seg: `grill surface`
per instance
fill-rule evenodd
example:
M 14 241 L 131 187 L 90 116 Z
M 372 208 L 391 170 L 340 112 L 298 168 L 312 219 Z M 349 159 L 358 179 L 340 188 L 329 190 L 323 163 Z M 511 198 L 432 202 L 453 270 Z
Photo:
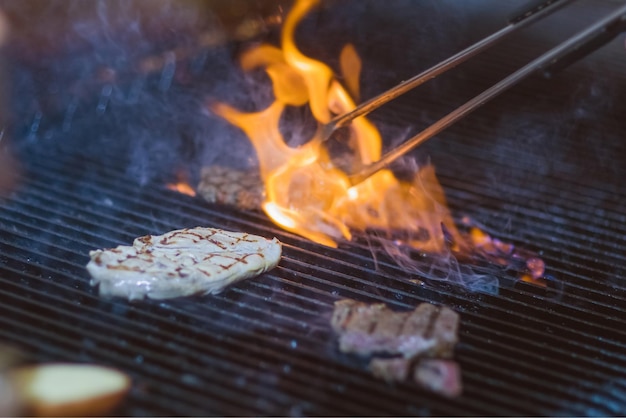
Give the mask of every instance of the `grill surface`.
M 328 249 L 276 228 L 263 214 L 218 207 L 165 189 L 164 182 L 172 179 L 178 157 L 191 155 L 190 170 L 213 156 L 179 131 L 205 129 L 214 136 L 239 134 L 209 117 L 202 123 L 196 109 L 209 83 L 159 90 L 160 77 L 153 81 L 157 88 L 141 103 L 113 99 L 103 110 L 101 97 L 58 114 L 20 109 L 18 156 L 24 167 L 19 188 L 0 204 L 0 340 L 20 346 L 37 361 L 62 360 L 109 364 L 127 371 L 134 380 L 132 392 L 117 413 L 127 415 L 621 415 L 626 414 L 626 269 L 626 215 L 624 211 L 625 104 L 614 94 L 626 88 L 626 53 L 621 42 L 615 42 L 550 80 L 530 79 L 418 150 L 417 158 L 431 157 L 455 216 L 469 215 L 497 237 L 541 254 L 553 279 L 547 290 L 514 280 L 515 272 L 500 272 L 498 293 L 472 292 L 442 283 L 415 284 L 410 276 L 380 254 L 374 257 L 366 242 L 343 243 L 338 249 Z M 278 237 L 284 244 L 284 257 L 277 269 L 214 296 L 131 303 L 98 298 L 85 269 L 89 250 L 131 243 L 136 236 L 202 225 Z M 465 389 L 462 397 L 451 401 L 428 393 L 411 384 L 388 385 L 371 377 L 364 361 L 339 353 L 328 322 L 334 301 L 341 298 L 387 303 L 398 309 L 409 309 L 424 301 L 451 306 L 462 314 L 458 356 Z M 489 24 L 474 26 L 470 17 L 427 6 L 409 14 L 403 1 L 383 9 L 380 1 L 330 5 L 303 25 L 305 51 L 328 46 L 314 41 L 323 31 L 339 40 L 354 40 L 366 63 L 363 96 L 368 96 L 492 31 Z M 498 78 L 515 62 L 524 62 L 547 41 L 554 41 L 581 22 L 608 11 L 615 3 L 585 2 L 555 25 L 541 25 L 452 74 L 405 97 L 372 117 L 390 134 L 425 125 Z M 451 17 L 466 25 L 467 39 L 455 39 L 455 35 L 410 39 L 405 46 L 391 41 L 403 27 L 422 20 L 440 22 Z M 379 26 L 386 22 L 403 22 L 395 32 L 358 35 L 335 22 L 350 13 L 353 19 Z M 162 113 L 149 114 L 148 99 L 165 103 Z M 386 59 L 404 54 L 407 46 L 411 51 L 402 65 Z M 214 79 L 220 71 L 208 61 L 203 68 Z M 16 74 L 18 88 L 33 82 Z M 179 112 L 164 121 L 162 116 L 176 107 Z M 163 144 L 169 134 L 183 140 Z M 150 79 L 141 91 L 150 92 Z

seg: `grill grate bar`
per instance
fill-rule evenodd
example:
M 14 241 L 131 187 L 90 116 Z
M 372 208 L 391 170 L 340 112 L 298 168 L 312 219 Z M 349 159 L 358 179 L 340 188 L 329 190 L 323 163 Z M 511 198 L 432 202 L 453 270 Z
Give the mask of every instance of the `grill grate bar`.
M 82 333 L 87 335 L 94 340 L 101 340 L 106 341 L 105 334 L 96 332 L 97 333 L 89 333 L 83 330 Z M 175 363 L 175 358 L 171 359 L 169 359 L 166 357 L 159 356 L 157 360 L 158 363 L 164 365 L 171 365 L 171 363 Z M 353 405 L 352 406 L 350 402 L 346 402 L 346 406 L 350 406 L 352 408 L 357 408 L 358 410 L 358 404 L 363 404 L 364 402 L 362 400 L 356 399 L 357 404 Z M 263 395 L 265 396 L 269 399 L 273 398 L 272 397 L 272 396 L 275 391 L 271 390 L 269 390 L 267 394 Z M 253 367 L 258 364 L 253 361 L 253 359 L 250 359 L 248 367 Z M 112 327 L 111 327 L 109 323 L 107 323 L 107 329 L 110 331 Z M 72 326 L 71 325 L 67 325 L 65 330 L 67 333 L 68 329 L 66 328 L 71 328 Z M 308 381 L 303 381 L 305 382 L 299 382 L 305 384 L 309 384 L 312 382 Z M 46 317 L 37 317 L 41 320 L 45 321 Z M 212 354 L 216 355 L 214 356 L 218 356 L 220 355 L 219 351 Z M 125 344 L 129 349 L 133 347 L 129 344 Z M 379 402 L 377 403 L 380 407 L 380 405 L 384 405 L 384 402 Z M 203 351 L 210 347 L 205 345 L 203 349 Z M 92 323 L 89 325 L 94 326 L 99 324 Z M 132 339 L 132 334 L 126 333 L 125 334 L 130 336 Z M 238 373 L 243 374 L 241 370 L 238 371 Z M 227 370 L 227 372 L 234 372 L 231 370 Z M 232 360 L 232 357 L 228 356 L 229 359 Z M 210 352 L 216 350 L 207 350 Z M 38 305 L 34 305 L 35 309 Z M 239 347 L 240 351 L 243 347 Z M 367 410 L 365 410 L 361 412 L 367 412 Z M 105 354 L 108 351 L 104 350 Z M 216 363 L 219 367 L 219 362 Z M 57 309 L 57 311 L 63 312 L 61 311 Z M 73 322 L 67 322 L 71 324 Z M 164 347 L 163 351 L 166 351 Z M 350 410 L 354 410 L 356 409 L 352 409 Z M 200 372 L 199 369 L 198 372 Z M 135 356 L 130 356 L 133 357 Z
M 351 276 L 344 275 L 338 271 L 321 268 L 318 267 L 322 273 L 324 272 L 332 276 L 352 280 L 356 280 Z M 392 292 L 397 292 L 399 289 L 392 289 L 385 286 L 385 290 Z M 355 279 L 359 282 L 367 286 L 367 280 Z M 50 230 L 43 229 L 43 231 L 53 234 L 57 234 Z M 62 236 L 56 235 L 64 239 L 70 239 L 69 237 L 61 235 Z M 302 264 L 305 269 L 311 266 L 306 264 Z M 602 318 L 603 322 L 611 318 Z M 84 242 L 88 249 L 89 247 L 89 243 Z M 530 316 L 524 315 L 525 318 L 530 318 Z M 615 321 L 619 321 L 619 318 L 614 318 Z M 530 307 L 527 303 L 525 306 Z M 547 307 L 542 310 L 546 311 Z M 290 260 L 291 263 L 296 262 Z M 367 292 L 363 294 L 367 296 Z M 391 302 L 395 302 L 392 299 Z M 591 323 L 585 323 L 589 325 Z M 593 326 L 597 326 L 597 324 Z
M 388 264 L 388 266 L 389 266 L 389 265 Z
M 54 211 L 52 212 L 60 216 L 66 215 L 57 211 Z M 21 202 L 22 202 L 22 208 L 25 204 L 21 199 L 15 198 L 16 201 Z M 131 224 L 139 226 L 141 224 L 134 222 Z M 576 285 L 572 283 L 568 283 L 568 286 L 576 286 Z M 589 301 L 591 301 L 592 300 L 582 297 L 581 298 L 581 299 Z M 610 296 L 613 297 L 615 296 L 611 293 Z M 31 215 L 32 216 L 36 218 L 38 218 L 37 216 Z M 131 221 L 126 221 L 129 223 L 131 223 Z M 604 306 L 609 306 L 606 304 L 604 304 Z M 101 216 L 99 213 L 98 216 Z M 584 290 L 587 291 L 587 289 Z M 601 305 L 603 304 L 601 303 L 600 303 Z
M 445 181 L 454 186 L 453 200 L 458 200 L 460 205 L 480 199 L 481 206 L 487 209 L 500 210 L 506 213 L 513 213 L 526 216 L 524 219 L 531 220 L 535 223 L 544 226 L 546 231 L 558 231 L 561 235 L 580 238 L 582 234 L 557 228 L 567 221 L 584 222 L 578 225 L 576 229 L 582 231 L 592 242 L 602 244 L 610 248 L 613 244 L 619 248 L 625 247 L 618 242 L 607 243 L 606 238 L 614 237 L 616 232 L 621 230 L 626 231 L 620 224 L 616 231 L 610 229 L 611 213 L 603 212 L 602 220 L 594 213 L 581 214 L 574 211 L 563 213 L 555 212 L 559 209 L 549 209 L 553 212 L 544 213 L 538 210 L 541 206 L 533 203 L 531 195 L 525 196 L 529 201 L 529 207 L 521 207 L 513 203 L 502 203 L 502 197 L 485 192 L 490 188 L 485 183 L 477 182 L 471 185 L 451 180 Z M 623 215 L 616 211 L 612 220 L 617 221 L 623 219 Z M 605 239 L 597 239 L 598 234 L 603 234 Z M 579 206 L 582 202 L 572 202 L 572 203 Z M 608 219 L 603 219 L 606 213 Z M 479 190 L 471 191 L 474 187 Z M 548 220 L 556 223 L 547 222 Z
M 393 302 L 393 301 L 392 300 L 392 302 Z
M 11 306 L 2 306 L 0 309 L 6 312 L 11 312 L 11 315 L 4 315 L 0 317 L 0 321 L 4 322 L 7 329 L 15 325 L 15 322 L 6 319 L 18 314 L 21 319 L 30 318 L 48 325 L 44 329 L 43 327 L 30 325 L 24 321 L 20 322 L 19 327 L 22 332 L 27 335 L 40 335 L 44 341 L 56 342 L 66 346 L 78 348 L 78 351 L 86 349 L 82 345 L 82 340 L 79 338 L 70 339 L 67 335 L 73 335 L 77 330 L 70 325 L 65 325 L 59 322 L 50 322 L 43 317 L 35 315 L 30 312 Z M 142 375 L 148 375 L 147 383 L 152 383 L 155 387 L 163 380 L 169 379 L 169 376 L 156 368 L 142 366 Z M 197 404 L 201 404 L 204 399 L 191 393 L 181 390 L 174 386 L 169 388 L 176 397 L 188 399 L 190 402 L 196 401 Z M 116 356 L 115 361 L 121 363 L 130 370 L 134 369 L 137 365 L 132 358 L 125 356 Z M 68 357 L 68 360 L 76 361 L 76 358 Z M 0 293 L 7 295 L 6 292 L 0 291 Z M 218 390 L 216 394 L 221 397 Z M 39 306 L 33 306 L 36 310 Z M 62 332 L 54 332 L 51 330 L 60 331 Z M 227 397 L 224 401 L 229 401 Z
M 587 249 L 587 251 L 584 251 L 582 255 L 583 256 L 585 256 L 584 252 L 585 253 L 589 253 L 595 251 L 592 249 Z M 553 235 L 550 235 L 549 238 L 552 239 L 553 237 Z M 536 243 L 529 243 L 527 244 L 533 245 Z M 546 220 L 544 219 L 540 220 L 542 221 L 542 222 Z M 585 257 L 591 257 L 591 255 L 589 255 Z M 605 254 L 603 253 L 602 253 L 603 255 Z M 515 237 L 510 237 L 513 238 Z
M 258 358 L 264 354 L 268 353 L 275 356 L 278 351 L 276 350 L 252 350 L 256 353 L 254 358 Z M 218 356 L 222 355 L 219 351 L 211 350 L 212 345 L 206 345 L 202 348 L 202 352 L 206 351 L 213 354 L 214 356 Z M 313 364 L 308 368 L 312 371 L 317 371 L 319 368 L 319 360 L 321 360 L 316 358 L 317 362 Z M 379 399 L 374 404 L 368 405 L 371 407 L 381 406 L 385 406 L 386 403 L 386 402 Z M 358 404 L 367 406 L 367 402 L 357 396 L 354 401 Z M 363 390 L 367 390 L 368 382 L 364 382 L 360 385 L 363 386 L 358 390 L 361 394 Z M 350 402 L 346 402 L 346 406 L 350 406 L 352 411 L 360 408 L 356 405 L 351 405 Z M 100 335 L 106 335 L 106 333 L 96 333 L 90 337 L 97 340 Z M 165 364 L 170 363 L 166 360 L 161 357 L 158 361 L 159 364 Z M 249 362 L 251 367 L 257 366 L 258 368 L 258 363 L 255 363 L 252 358 Z M 239 345 L 238 350 L 246 350 L 246 348 L 250 349 L 253 347 L 248 347 Z M 304 380 L 306 381 L 300 382 L 305 385 L 310 385 L 313 383 L 309 380 Z M 390 407 L 392 411 L 394 404 L 390 403 L 386 405 L 386 406 Z M 229 342 L 225 339 L 219 342 L 223 344 Z M 47 317 L 39 317 L 39 319 L 45 321 Z M 231 361 L 232 359 L 230 356 L 230 352 L 228 357 Z M 364 414 L 369 410 L 363 410 Z M 34 308 L 38 308 L 35 303 Z M 173 339 L 177 336 L 172 335 Z M 181 349 L 184 347 L 176 346 Z M 109 353 L 106 350 L 105 353 Z M 72 327 L 68 325 L 67 327 Z M 350 380 L 355 380 L 354 378 Z M 215 364 L 219 364 L 219 362 Z M 318 371 L 322 371 L 321 369 Z M 356 371 L 352 371 L 353 373 Z M 213 357 L 210 358 L 213 359 Z M 371 383 L 368 384 L 371 385 Z
M 138 390 L 132 388 L 132 401 L 140 404 L 139 409 L 141 408 L 141 403 L 150 404 L 151 408 L 157 407 L 165 414 L 170 413 L 173 415 L 178 414 L 191 416 L 196 415 L 206 414 L 206 403 L 201 410 L 190 408 L 190 403 L 178 401 L 177 398 L 168 399 L 168 397 L 162 397 L 157 394 L 144 394 Z M 0 335 L 4 339 L 17 342 L 29 352 L 33 352 L 40 349 L 42 338 L 46 339 L 47 341 L 61 343 L 64 341 L 57 338 L 48 338 L 48 336 L 39 332 L 34 332 L 27 335 L 19 330 L 14 332 L 10 332 L 6 329 L 13 324 L 7 321 L 6 324 L 7 328 L 0 329 Z M 41 360 L 45 361 L 49 359 L 68 361 L 72 362 L 76 361 L 76 348 L 65 349 L 51 343 L 47 349 L 46 357 Z M 156 384 L 152 385 L 158 390 L 158 380 L 151 380 Z M 150 383 L 150 379 L 144 379 L 142 374 L 142 381 L 146 380 Z M 0 322 L 5 322 L 4 318 L 0 318 Z M 136 415 L 143 415 L 139 413 Z
M 589 226 L 584 224 L 579 227 L 590 234 L 590 238 L 602 231 L 606 232 L 609 237 L 615 232 L 614 225 L 605 225 L 611 221 L 622 221 L 624 216 L 619 209 L 621 199 L 615 198 L 615 212 L 605 211 L 601 219 L 592 212 L 588 213 L 582 212 L 580 203 L 589 203 L 585 200 L 573 199 L 578 195 L 574 195 L 566 197 L 572 203 L 571 208 L 566 215 L 561 214 L 565 219 L 588 222 Z M 493 203 L 501 202 L 501 196 L 487 193 L 493 189 L 493 185 L 477 180 L 470 183 L 459 181 L 459 177 L 452 177 L 440 174 L 439 178 L 445 178 L 446 184 L 450 184 L 455 195 L 464 191 L 471 197 L 479 197 L 482 205 L 483 199 Z M 120 194 L 112 192 L 121 189 L 136 192 L 132 185 L 120 182 L 120 172 L 111 168 L 98 166 L 97 170 L 103 174 L 89 180 L 101 184 L 100 188 L 108 193 L 120 196 Z M 80 167 L 80 162 L 73 159 L 63 162 L 48 158 L 36 161 L 37 166 L 46 170 L 52 180 L 68 180 L 63 174 L 69 164 L 76 170 Z M 532 211 L 522 207 L 512 205 L 506 208 L 507 212 L 524 214 L 537 218 L 543 227 L 551 228 L 551 224 L 545 223 L 546 219 L 552 220 L 555 214 L 545 214 L 540 211 Z M 518 199 L 525 198 L 530 201 L 536 191 L 527 191 L 523 188 L 515 188 L 515 194 Z M 563 190 L 552 188 L 545 191 L 551 195 L 563 198 Z M 614 194 L 614 190 L 603 192 L 603 198 L 609 197 Z M 178 201 L 169 197 L 173 194 L 163 195 L 163 200 Z M 620 223 L 617 228 L 626 232 L 626 228 Z M 598 229 L 585 229 L 597 223 Z M 537 177 L 539 184 L 542 177 Z M 584 217 L 585 214 L 592 217 Z M 563 234 L 569 231 L 562 231 Z
M 509 408 L 511 405 L 511 401 L 514 405 L 515 403 L 512 397 L 511 399 L 507 400 L 507 404 L 509 404 Z M 511 392 L 513 395 L 511 396 L 515 395 L 516 392 L 513 388 L 511 391 Z M 160 361 L 160 363 L 163 363 L 163 361 Z M 491 405 L 494 402 L 490 402 Z M 501 381 L 500 385 L 502 383 Z M 354 410 L 353 408 L 352 410 Z
M 158 77 L 140 93 L 153 103 L 128 104 L 124 85 L 117 86 L 105 112 L 97 113 L 98 97 L 84 98 L 71 115 L 51 114 L 64 99 L 47 93 L 48 81 L 62 83 L 64 70 L 54 70 L 50 80 L 41 79 L 43 68 L 17 68 L 16 84 L 38 94 L 34 103 L 16 101 L 16 129 L 24 134 L 19 156 L 26 162 L 21 188 L 0 204 L 0 336 L 29 349 L 39 359 L 102 362 L 126 370 L 136 382 L 121 415 L 461 415 L 619 415 L 626 407 L 626 308 L 626 240 L 625 190 L 619 180 L 626 171 L 616 157 L 626 152 L 621 136 L 624 105 L 607 94 L 624 88 L 622 44 L 615 41 L 551 80 L 534 77 L 448 130 L 444 141 L 431 141 L 421 149 L 433 159 L 452 211 L 487 225 L 482 228 L 493 236 L 541 255 L 551 276 L 546 288 L 522 282 L 518 265 L 507 270 L 478 257 L 462 266 L 501 281 L 498 290 L 471 292 L 451 282 L 424 281 L 424 274 L 404 272 L 370 235 L 357 233 L 354 240 L 331 250 L 276 227 L 264 214 L 221 207 L 165 189 L 178 167 L 195 175 L 202 156 L 231 159 L 233 153 L 213 149 L 211 141 L 201 144 L 203 134 L 242 136 L 212 115 L 200 115 L 205 98 L 224 93 L 223 82 L 238 78 L 207 67 L 167 92 L 158 90 Z M 131 243 L 136 236 L 201 225 L 279 237 L 285 246 L 279 267 L 255 279 L 241 282 L 219 295 L 133 303 L 99 297 L 85 270 L 89 250 Z M 374 378 L 366 369 L 367 360 L 340 353 L 328 320 L 335 300 L 346 297 L 408 309 L 423 301 L 450 306 L 461 314 L 460 341 L 454 354 L 463 371 L 464 395 L 447 400 L 409 384 L 389 385 Z M 376 115 L 390 132 L 426 124 L 521 62 L 550 44 L 615 6 L 612 1 L 579 0 L 570 13 L 555 18 L 564 25 L 541 24 L 483 57 L 392 103 Z M 394 36 L 382 32 L 372 39 L 335 27 L 337 17 L 355 16 L 360 23 L 394 22 L 425 33 L 415 22 L 449 21 L 452 16 L 434 7 L 435 19 L 406 7 L 394 8 L 367 1 L 357 7 L 335 4 L 331 13 L 322 7 L 315 27 L 329 25 L 328 40 L 349 39 L 369 63 L 363 84 L 372 88 L 420 67 L 463 42 L 459 35 L 441 37 L 433 44 L 421 36 L 410 37 L 409 48 L 389 42 Z M 485 31 L 493 24 L 472 10 L 464 19 Z M 90 55 L 52 60 L 56 66 L 89 61 Z M 173 120 L 145 119 L 165 110 L 164 105 L 174 110 Z M 322 60 L 337 63 L 334 48 Z M 509 7 L 500 5 L 486 14 L 491 17 Z
M 474 329 L 474 333 L 480 329 L 480 326 L 477 330 L 475 327 L 471 327 Z M 562 352 L 558 354 L 559 356 L 564 354 L 566 352 Z M 409 307 L 412 305 L 407 305 L 405 306 Z M 237 291 L 236 288 L 235 291 Z M 471 326 L 470 324 L 469 326 Z M 556 343 L 555 345 L 557 345 Z M 540 348 L 539 346 L 538 348 Z M 523 343 L 523 340 L 522 341 Z
M 351 278 L 348 276 L 344 277 L 344 276 L 331 270 L 326 271 L 330 274 L 337 275 L 346 278 Z M 386 289 L 394 292 L 398 290 L 396 289 Z M 368 282 L 360 280 L 362 281 L 359 281 L 364 284 L 365 284 Z M 52 233 L 52 231 L 47 231 L 46 229 L 46 232 L 48 232 Z M 616 321 L 620 319 L 619 318 L 615 318 Z M 69 239 L 68 238 L 64 236 L 63 238 Z M 588 323 L 586 324 L 590 325 L 592 324 Z M 603 320 L 605 319 L 607 318 L 603 318 Z M 598 325 L 593 325 L 596 326 Z M 528 306 L 527 304 L 526 306 Z

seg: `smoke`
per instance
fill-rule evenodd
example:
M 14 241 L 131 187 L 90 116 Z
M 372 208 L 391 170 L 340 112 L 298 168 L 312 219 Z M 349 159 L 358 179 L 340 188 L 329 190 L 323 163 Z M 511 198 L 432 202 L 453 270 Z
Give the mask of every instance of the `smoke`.
M 248 163 L 254 155 L 252 148 L 239 132 L 206 111 L 207 99 L 234 101 L 250 106 L 251 98 L 243 93 L 245 85 L 256 82 L 242 76 L 234 61 L 237 45 L 233 38 L 243 42 L 263 36 L 272 29 L 263 18 L 277 12 L 278 7 L 256 5 L 235 1 L 232 9 L 221 4 L 195 0 L 181 2 L 172 0 L 48 1 L 17 2 L 0 0 L 0 9 L 5 9 L 13 30 L 7 50 L 12 88 L 8 96 L 12 130 L 20 147 L 59 148 L 91 158 L 113 161 L 140 185 L 172 179 L 175 172 L 188 171 L 194 180 L 201 165 L 217 160 L 230 160 Z M 257 103 L 263 102 L 262 93 L 257 93 Z
M 456 284 L 472 292 L 479 292 L 491 294 L 499 294 L 500 282 L 496 274 L 487 274 L 483 272 L 479 272 L 477 268 L 466 262 L 460 262 L 450 249 L 438 254 L 428 254 L 420 253 L 414 248 L 400 244 L 396 241 L 391 241 L 383 237 L 373 237 L 373 241 L 380 245 L 385 253 L 399 266 L 410 275 L 414 275 L 431 282 L 447 282 Z

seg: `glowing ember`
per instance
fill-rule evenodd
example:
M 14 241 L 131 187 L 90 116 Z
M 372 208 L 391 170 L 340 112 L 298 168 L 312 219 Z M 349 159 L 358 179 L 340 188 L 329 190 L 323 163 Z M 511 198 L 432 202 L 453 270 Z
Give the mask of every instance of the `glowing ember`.
M 211 110 L 243 130 L 256 148 L 266 192 L 263 210 L 280 226 L 324 245 L 335 247 L 340 239 L 351 239 L 351 230 L 364 230 L 371 227 L 381 231 L 398 229 L 407 230 L 420 238 L 410 244 L 426 252 L 441 252 L 445 244 L 441 224 L 445 226 L 453 237 L 459 236 L 446 206 L 444 196 L 430 165 L 418 171 L 412 181 L 399 181 L 389 170 L 383 170 L 360 184 L 353 186 L 349 183 L 347 174 L 332 164 L 330 157 L 317 136 L 299 148 L 291 148 L 285 142 L 279 128 L 279 121 L 286 106 L 302 106 L 308 104 L 317 122 L 326 123 L 335 115 L 344 113 L 356 107 L 353 98 L 358 95 L 358 80 L 361 62 L 353 46 L 347 45 L 341 53 L 340 64 L 348 90 L 336 80 L 331 69 L 323 63 L 302 54 L 294 44 L 294 31 L 301 19 L 317 4 L 318 0 L 301 0 L 296 3 L 286 20 L 282 34 L 282 49 L 267 44 L 258 46 L 244 53 L 241 59 L 242 69 L 247 70 L 263 67 L 272 81 L 275 101 L 265 109 L 254 113 L 243 113 L 224 103 L 212 104 Z M 352 168 L 378 160 L 381 156 L 382 144 L 380 133 L 372 123 L 363 117 L 355 120 L 350 127 L 349 145 L 352 152 L 347 163 Z
M 196 195 L 196 191 L 189 184 L 185 183 L 169 183 L 164 186 L 171 190 L 180 193 L 185 194 L 188 196 L 194 196 Z
M 188 183 L 181 181 L 179 181 L 181 182 L 165 184 L 167 189 L 191 196 L 196 196 L 196 192 L 195 191 Z

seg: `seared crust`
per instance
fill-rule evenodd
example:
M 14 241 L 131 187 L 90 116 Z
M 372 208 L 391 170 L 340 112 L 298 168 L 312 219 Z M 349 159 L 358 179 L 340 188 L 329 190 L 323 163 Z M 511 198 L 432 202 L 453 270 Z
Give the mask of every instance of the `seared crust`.
M 92 285 L 99 285 L 100 294 L 104 296 L 121 296 L 131 300 L 144 298 L 161 299 L 192 295 L 196 294 L 217 293 L 230 284 L 262 273 L 275 267 L 280 260 L 282 248 L 280 243 L 275 237 L 272 241 L 252 234 L 225 231 L 220 229 L 198 227 L 173 231 L 157 236 L 148 235 L 135 239 L 133 246 L 119 246 L 113 249 L 90 251 L 91 260 L 87 265 L 87 269 L 93 278 Z

